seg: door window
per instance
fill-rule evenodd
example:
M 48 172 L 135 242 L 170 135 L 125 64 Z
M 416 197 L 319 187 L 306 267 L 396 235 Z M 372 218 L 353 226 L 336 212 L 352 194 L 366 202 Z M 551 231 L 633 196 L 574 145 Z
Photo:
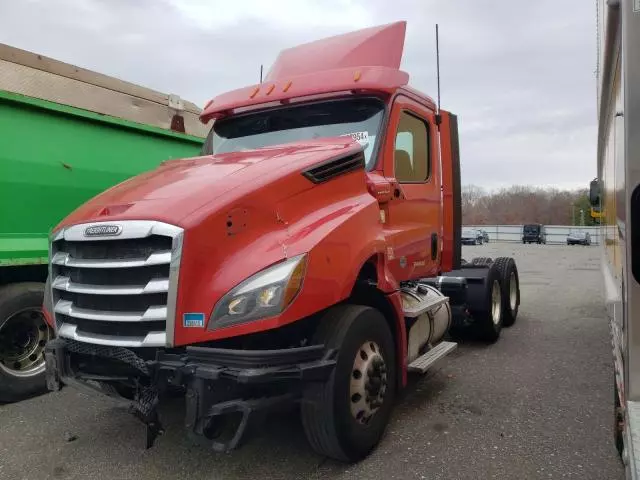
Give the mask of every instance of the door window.
M 427 123 L 413 115 L 403 111 L 401 112 L 395 141 L 394 162 L 394 168 L 396 180 L 401 183 L 423 183 L 429 178 L 430 172 L 429 145 L 429 135 Z

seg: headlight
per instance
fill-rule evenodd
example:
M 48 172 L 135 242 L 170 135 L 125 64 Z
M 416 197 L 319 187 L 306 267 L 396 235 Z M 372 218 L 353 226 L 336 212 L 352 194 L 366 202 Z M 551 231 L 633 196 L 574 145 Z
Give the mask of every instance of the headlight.
M 208 324 L 208 329 L 213 330 L 232 325 L 277 315 L 285 310 L 291 303 L 301 289 L 306 269 L 307 255 L 303 254 L 286 260 L 270 267 L 256 274 L 235 287 L 216 304 Z

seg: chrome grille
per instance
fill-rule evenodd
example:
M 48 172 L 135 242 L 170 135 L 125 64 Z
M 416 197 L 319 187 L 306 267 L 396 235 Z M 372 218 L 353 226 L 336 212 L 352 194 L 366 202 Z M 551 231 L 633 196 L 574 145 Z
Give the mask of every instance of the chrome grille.
M 163 346 L 172 344 L 177 286 L 183 232 L 181 228 L 155 221 L 123 221 L 85 224 L 68 227 L 54 234 L 51 244 L 50 274 L 54 315 L 59 336 L 89 343 L 130 347 Z M 95 231 L 118 232 L 99 236 L 95 235 Z M 94 229 L 101 226 L 118 228 Z M 85 236 L 85 232 L 92 232 L 90 237 Z

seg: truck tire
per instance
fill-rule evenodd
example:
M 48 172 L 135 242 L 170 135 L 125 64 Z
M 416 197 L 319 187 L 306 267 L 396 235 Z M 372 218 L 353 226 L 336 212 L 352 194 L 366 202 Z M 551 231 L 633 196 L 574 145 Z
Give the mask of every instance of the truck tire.
M 490 257 L 476 257 L 472 259 L 470 263 L 473 265 L 488 265 L 492 263 L 493 259 Z
M 470 306 L 471 312 L 474 319 L 474 329 L 477 337 L 481 340 L 490 343 L 497 341 L 500 335 L 503 323 L 502 292 L 500 280 L 500 272 L 494 264 L 490 264 L 488 268 L 487 275 L 482 289 L 480 301 Z
M 305 388 L 301 408 L 302 423 L 309 443 L 316 452 L 340 461 L 351 462 L 362 459 L 377 446 L 386 428 L 394 402 L 396 386 L 396 366 L 393 336 L 385 319 L 380 312 L 370 307 L 357 305 L 342 305 L 331 308 L 321 319 L 312 342 L 337 350 L 337 361 L 334 371 L 326 382 L 311 384 Z
M 44 355 L 44 345 L 53 335 L 51 328 L 46 324 L 42 311 L 44 284 L 40 283 L 20 283 L 6 286 L 0 289 L 0 402 L 14 402 L 46 391 Z
M 519 277 L 517 267 L 513 258 L 509 257 L 499 257 L 493 262 L 500 273 L 500 279 L 502 294 L 502 307 L 503 319 L 502 326 L 507 327 L 512 326 L 516 320 L 520 303 L 520 298 Z

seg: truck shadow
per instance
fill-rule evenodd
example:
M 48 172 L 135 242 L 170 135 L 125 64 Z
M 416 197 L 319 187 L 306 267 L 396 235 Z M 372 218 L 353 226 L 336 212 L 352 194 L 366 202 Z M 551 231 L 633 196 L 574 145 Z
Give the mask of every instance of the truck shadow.
M 158 472 L 161 478 L 206 478 L 224 478 L 307 478 L 319 475 L 323 478 L 331 478 L 352 470 L 353 466 L 331 460 L 318 455 L 309 447 L 300 420 L 299 407 L 295 406 L 269 415 L 255 423 L 250 436 L 239 449 L 227 454 L 218 453 L 189 439 L 184 428 L 185 403 L 182 397 L 168 398 L 159 411 L 166 431 L 157 440 L 153 448 L 145 450 L 145 427 L 123 408 L 101 400 L 92 408 L 83 408 L 70 418 L 72 432 L 78 439 L 69 443 L 60 438 L 60 454 L 50 467 L 65 466 L 53 472 L 54 478 L 69 478 L 84 470 L 93 462 L 107 466 L 99 473 L 106 477 L 121 470 L 127 472 L 126 478 L 146 478 L 149 472 Z M 445 435 L 459 424 L 466 422 L 471 418 L 483 415 L 483 407 L 471 397 L 455 395 L 468 358 L 493 346 L 467 339 L 443 362 L 425 376 L 409 375 L 408 386 L 399 393 L 388 429 L 380 445 L 357 468 L 384 462 L 385 456 L 401 449 L 413 448 Z M 68 397 L 72 402 L 85 403 L 84 399 Z
M 205 472 L 217 478 L 305 478 L 321 470 L 324 478 L 341 475 L 352 466 L 328 459 L 315 453 L 308 444 L 300 420 L 299 407 L 295 406 L 271 414 L 255 424 L 251 436 L 239 449 L 227 454 L 215 452 L 201 445 L 194 444 L 187 436 L 183 425 L 185 411 L 184 398 L 171 398 L 162 406 L 160 413 L 166 432 L 158 438 L 154 447 L 148 450 L 144 450 L 145 428 L 122 407 L 109 406 L 100 417 L 106 417 L 108 421 L 95 420 L 90 428 L 76 429 L 78 440 L 64 446 L 64 454 L 58 459 L 65 468 L 54 472 L 54 478 L 68 478 L 84 468 L 82 464 L 88 462 L 112 462 L 117 458 L 121 468 L 140 472 L 152 470 L 162 472 L 162 478 L 199 478 Z M 410 377 L 408 386 L 398 395 L 390 424 L 381 444 L 363 463 L 372 462 L 389 449 L 393 449 L 398 436 L 416 422 L 416 416 L 438 412 L 442 407 L 437 401 L 448 380 L 445 374 L 438 372 L 422 377 Z M 441 433 L 449 427 L 446 423 L 434 420 L 427 425 L 434 433 Z

